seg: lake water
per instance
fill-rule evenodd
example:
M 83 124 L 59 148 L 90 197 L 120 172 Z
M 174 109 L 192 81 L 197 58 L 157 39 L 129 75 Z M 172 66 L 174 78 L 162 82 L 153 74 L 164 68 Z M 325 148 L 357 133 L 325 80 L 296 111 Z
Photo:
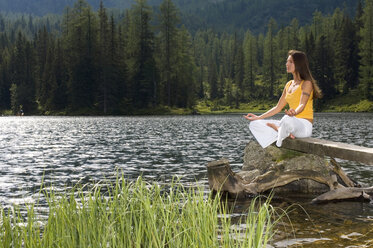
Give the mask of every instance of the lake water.
M 229 159 L 234 170 L 239 170 L 243 162 L 243 150 L 248 141 L 253 139 L 248 128 L 248 121 L 239 114 L 235 115 L 193 116 L 112 117 L 0 117 L 0 202 L 3 207 L 35 201 L 39 196 L 38 192 L 42 183 L 53 186 L 57 191 L 63 191 L 79 182 L 88 183 L 115 179 L 120 170 L 128 180 L 142 175 L 147 181 L 170 182 L 174 176 L 180 176 L 182 183 L 188 184 L 201 183 L 207 187 L 206 164 L 210 161 L 225 157 Z M 285 247 L 293 243 L 300 242 L 306 247 L 315 247 L 321 243 L 324 248 L 338 243 L 343 247 L 350 245 L 373 245 L 373 206 L 367 203 L 354 202 L 332 203 L 315 206 L 309 204 L 309 199 L 296 199 L 307 210 L 309 217 L 300 209 L 295 209 L 291 214 L 294 226 L 294 236 L 286 237 L 277 237 L 276 247 Z M 360 114 L 350 113 L 321 113 L 316 115 L 313 137 L 373 147 L 373 113 Z M 368 166 L 353 162 L 338 160 L 349 175 L 364 185 L 373 185 L 373 166 Z M 237 207 L 237 213 L 245 208 L 246 202 Z

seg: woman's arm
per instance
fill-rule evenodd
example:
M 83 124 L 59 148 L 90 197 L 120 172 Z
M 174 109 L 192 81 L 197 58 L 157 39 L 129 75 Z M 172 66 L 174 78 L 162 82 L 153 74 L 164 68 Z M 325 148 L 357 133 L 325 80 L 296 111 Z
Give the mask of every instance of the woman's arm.
M 307 103 L 313 89 L 312 83 L 309 81 L 305 81 L 302 86 L 302 93 L 298 107 L 295 109 L 289 109 L 287 112 L 285 109 L 285 113 L 290 116 L 294 116 L 300 114 L 304 109 Z
M 286 86 L 285 86 L 281 96 L 276 106 L 269 110 L 263 114 L 259 116 L 258 116 L 254 114 L 250 113 L 243 117 L 251 121 L 255 120 L 264 119 L 272 116 L 278 113 L 285 107 L 287 103 L 285 99 L 286 93 Z

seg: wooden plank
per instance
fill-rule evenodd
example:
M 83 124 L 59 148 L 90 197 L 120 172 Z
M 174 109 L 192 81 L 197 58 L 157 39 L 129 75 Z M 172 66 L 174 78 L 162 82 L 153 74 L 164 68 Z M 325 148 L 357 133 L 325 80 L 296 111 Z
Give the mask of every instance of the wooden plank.
M 354 161 L 373 166 L 373 148 L 370 148 L 354 145 L 342 143 L 313 138 L 301 138 L 291 139 L 287 138 L 283 143 L 282 147 L 285 148 L 307 153 L 323 156 L 327 156 L 331 157 Z

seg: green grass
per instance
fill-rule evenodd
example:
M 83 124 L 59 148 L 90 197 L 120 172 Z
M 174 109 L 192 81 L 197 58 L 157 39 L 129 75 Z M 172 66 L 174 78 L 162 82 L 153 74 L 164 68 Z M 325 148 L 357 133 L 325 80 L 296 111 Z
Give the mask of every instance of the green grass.
M 197 103 L 196 107 L 196 111 L 201 114 L 217 114 L 234 113 L 263 112 L 264 112 L 270 109 L 275 106 L 277 102 L 275 101 L 260 100 L 257 100 L 246 103 L 240 103 L 238 108 L 237 108 L 233 106 L 229 106 L 223 105 L 217 101 L 201 101 Z
M 180 108 L 164 106 L 158 106 L 158 107 L 142 109 L 135 110 L 130 114 L 135 115 L 187 115 L 192 113 L 192 110 L 187 108 Z
M 13 110 L 3 110 L 2 112 L 1 110 L 1 115 L 4 116 L 10 116 L 14 115 L 12 111 Z
M 336 99 L 335 103 L 328 104 L 323 110 L 323 112 L 373 112 L 373 101 L 365 100 L 361 100 L 357 102 L 349 104 L 349 103 L 344 102 L 340 102 L 340 104 L 339 105 L 337 100 Z
M 366 100 L 361 98 L 361 92 L 357 90 L 352 90 L 347 94 L 338 96 L 333 99 L 329 101 L 323 106 L 322 107 L 322 111 L 325 112 L 373 112 L 373 101 Z
M 36 207 L 28 204 L 26 216 L 20 214 L 20 210 L 16 208 L 0 209 L 0 247 L 132 247 L 228 247 L 265 247 L 273 236 L 275 222 L 275 211 L 268 201 L 260 204 L 255 198 L 244 216 L 233 223 L 230 214 L 230 210 L 219 196 L 206 195 L 202 188 L 185 188 L 179 183 L 174 183 L 165 187 L 155 184 L 148 184 L 140 178 L 134 182 L 128 182 L 122 178 L 105 190 L 97 185 L 87 192 L 83 192 L 83 187 L 75 187 L 72 191 L 61 194 L 57 194 L 50 190 L 44 191 L 49 207 L 49 214 L 46 220 L 36 214 Z

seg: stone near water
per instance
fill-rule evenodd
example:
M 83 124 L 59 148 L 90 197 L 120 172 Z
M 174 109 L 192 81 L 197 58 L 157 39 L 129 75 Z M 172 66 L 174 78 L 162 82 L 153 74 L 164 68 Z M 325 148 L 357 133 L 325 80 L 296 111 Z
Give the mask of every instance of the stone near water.
M 241 172 L 233 172 L 227 159 L 210 162 L 207 166 L 209 183 L 211 190 L 219 192 L 224 192 L 234 197 L 245 197 L 262 193 L 273 191 L 277 194 L 287 194 L 321 195 L 313 200 L 313 202 L 319 202 L 340 199 L 356 198 L 358 196 L 368 200 L 371 198 L 372 188 L 362 188 L 348 176 L 333 158 L 327 159 L 323 156 L 294 151 L 293 149 L 279 148 L 275 146 L 270 146 L 265 149 L 261 148 L 257 142 L 252 141 L 247 144 L 244 153 L 244 161 Z

